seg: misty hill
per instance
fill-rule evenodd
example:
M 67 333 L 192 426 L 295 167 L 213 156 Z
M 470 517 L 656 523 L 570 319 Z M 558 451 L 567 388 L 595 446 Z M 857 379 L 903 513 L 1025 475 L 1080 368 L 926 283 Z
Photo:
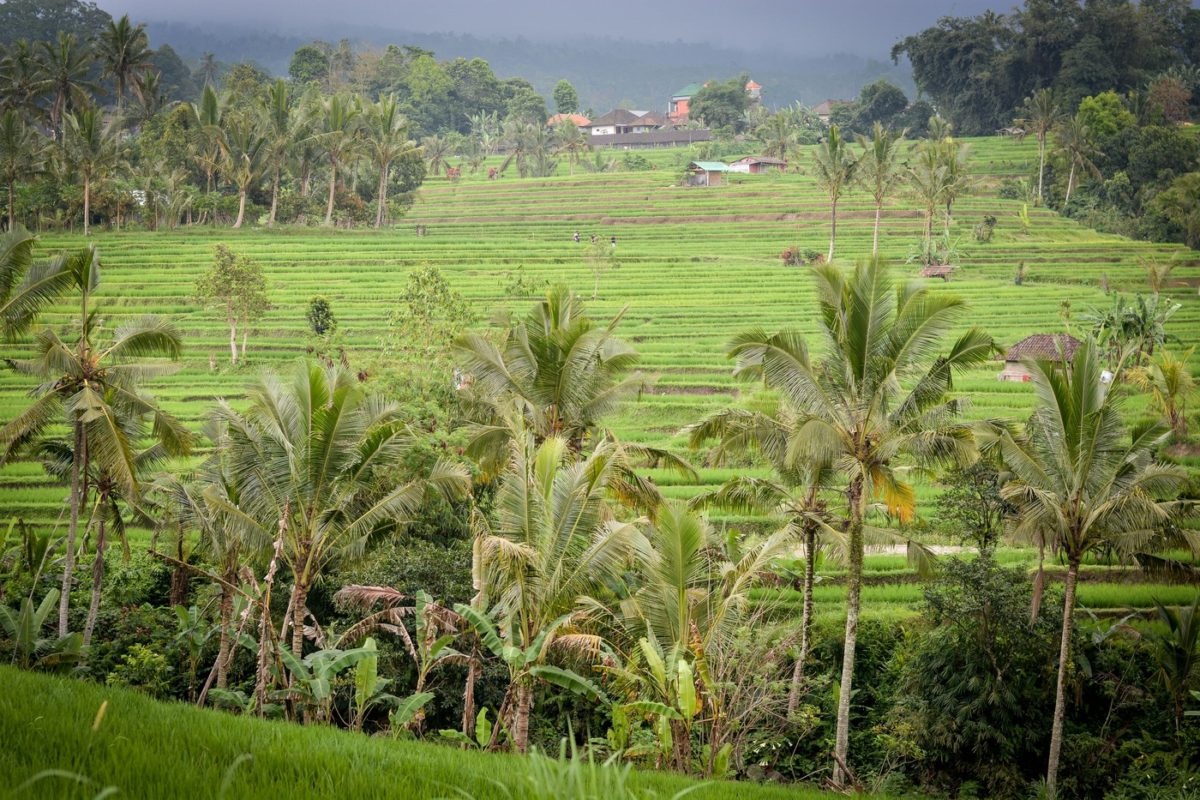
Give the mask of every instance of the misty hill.
M 194 61 L 211 51 L 223 62 L 253 61 L 276 75 L 286 75 L 289 58 L 297 47 L 317 37 L 334 42 L 345 36 L 358 48 L 382 47 L 388 44 L 413 45 L 433 51 L 439 59 L 480 57 L 488 61 L 498 77 L 524 77 L 547 97 L 558 80 L 564 77 L 577 87 L 583 107 L 602 112 L 616 105 L 650 109 L 664 109 L 671 93 L 686 84 L 748 72 L 763 86 L 766 102 L 773 107 L 799 101 L 812 105 L 828 98 L 854 98 L 862 86 L 877 78 L 886 77 L 912 95 L 914 88 L 908 66 L 851 54 L 815 55 L 766 51 L 752 52 L 699 43 L 671 42 L 652 43 L 585 37 L 570 41 L 541 41 L 525 38 L 505 39 L 443 33 L 424 33 L 395 30 L 366 30 L 356 26 L 309 35 L 287 34 L 229 26 L 150 21 L 147 27 L 153 43 L 169 43 L 186 59 Z

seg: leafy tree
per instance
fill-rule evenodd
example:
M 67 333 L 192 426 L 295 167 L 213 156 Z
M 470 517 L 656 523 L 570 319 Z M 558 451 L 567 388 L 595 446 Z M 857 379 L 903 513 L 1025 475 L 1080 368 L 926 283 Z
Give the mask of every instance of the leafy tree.
M 1120 96 L 1115 91 L 1109 90 L 1096 95 L 1085 97 L 1080 101 L 1076 117 L 1083 124 L 1101 141 L 1106 141 L 1136 125 L 1136 118 L 1126 107 Z
M 460 498 L 469 485 L 465 473 L 458 467 L 439 463 L 426 479 L 398 483 L 395 473 L 411 435 L 395 405 L 365 395 L 352 374 L 340 369 L 299 362 L 290 383 L 268 373 L 251 387 L 246 412 L 238 412 L 222 403 L 212 419 L 228 431 L 229 468 L 243 480 L 236 505 L 209 494 L 206 501 L 257 540 L 282 540 L 282 558 L 292 574 L 293 586 L 285 627 L 292 627 L 291 656 L 302 659 L 308 592 L 332 563 L 360 555 L 370 538 L 392 533 L 411 518 L 430 489 L 451 498 Z
M 0 113 L 0 179 L 7 185 L 7 232 L 13 232 L 17 223 L 16 184 L 40 173 L 44 165 L 42 140 L 36 132 L 15 109 L 9 109 Z
M 745 113 L 750 106 L 750 98 L 745 89 L 748 77 L 744 74 L 724 81 L 715 81 L 705 84 L 691 100 L 689 106 L 689 117 L 699 120 L 710 127 L 739 131 Z
M 190 72 L 174 49 L 169 44 L 163 44 L 151 53 L 150 58 L 151 69 L 147 74 L 147 78 L 156 72 L 160 77 L 160 90 L 168 101 L 182 101 L 197 95 L 198 88 Z
M 900 88 L 884 79 L 880 79 L 868 84 L 861 89 L 858 101 L 854 109 L 853 127 L 860 131 L 871 130 L 877 122 L 895 133 L 894 120 L 908 107 L 908 99 Z
M 324 83 L 328 79 L 330 72 L 330 60 L 328 52 L 324 49 L 314 44 L 307 44 L 298 48 L 291 57 L 288 69 L 288 74 L 295 83 L 302 84 L 313 82 Z
M 35 42 L 51 40 L 61 32 L 71 34 L 82 40 L 88 40 L 101 33 L 111 21 L 111 16 L 94 3 L 81 0 L 7 0 L 0 8 L 0 44 L 8 44 L 21 39 Z
M 541 126 L 546 122 L 547 116 L 544 98 L 531 88 L 521 87 L 506 101 L 506 118 L 510 120 L 517 120 Z
M 1089 339 L 1080 344 L 1068 369 L 1058 369 L 1050 363 L 1030 363 L 1037 405 L 1023 435 L 1001 434 L 1000 443 L 1006 464 L 1015 476 L 1003 488 L 1001 498 L 1014 505 L 1013 533 L 1062 554 L 1067 563 L 1055 702 L 1046 779 L 1047 794 L 1055 797 L 1066 707 L 1066 684 L 1071 661 L 1070 644 L 1079 567 L 1085 554 L 1102 547 L 1127 552 L 1142 552 L 1164 537 L 1164 528 L 1179 511 L 1177 505 L 1158 499 L 1180 485 L 1185 477 L 1182 470 L 1156 462 L 1154 454 L 1168 432 L 1156 425 L 1129 438 L 1122 422 L 1118 396 L 1101 377 L 1103 367 L 1095 342 Z
M 959 402 L 947 399 L 953 373 L 983 363 L 995 349 L 991 338 L 975 327 L 965 332 L 946 354 L 928 363 L 928 358 L 965 309 L 961 298 L 933 293 L 918 284 L 894 288 L 882 261 L 863 261 L 848 275 L 830 265 L 815 267 L 821 338 L 828 355 L 814 363 L 802 335 L 790 329 L 774 334 L 758 329 L 736 336 L 729 352 L 737 360 L 736 375 L 761 378 L 784 398 L 800 417 L 801 436 L 796 445 L 796 458 L 825 457 L 844 474 L 849 518 L 845 534 L 848 566 L 846 624 L 836 729 L 834 779 L 839 786 L 848 781 L 850 713 L 861 593 L 866 512 L 869 499 L 879 496 L 890 514 L 906 521 L 914 514 L 915 494 L 897 470 L 899 455 L 906 454 L 920 464 L 943 462 L 969 463 L 977 454 L 970 428 L 955 421 Z
M 224 244 L 217 244 L 215 251 L 214 264 L 197 280 L 196 291 L 198 301 L 221 312 L 230 331 L 230 363 L 235 366 L 240 358 L 244 360 L 249 329 L 270 308 L 266 281 L 261 266 L 245 255 L 237 255 Z M 242 341 L 240 357 L 237 344 L 237 333 L 240 325 L 242 332 Z
M 1149 87 L 1147 99 L 1152 109 L 1168 123 L 1176 123 L 1187 122 L 1189 118 L 1189 102 L 1193 93 L 1179 79 L 1168 75 L 1164 75 L 1155 80 Z
M 1200 248 L 1200 172 L 1192 172 L 1177 178 L 1163 191 L 1156 195 L 1149 204 L 1150 210 L 1161 214 L 1181 231 L 1183 240 L 1190 248 Z
M 883 206 L 902 178 L 902 165 L 900 161 L 904 132 L 896 134 L 885 128 L 881 122 L 874 121 L 871 138 L 859 135 L 858 142 L 864 151 L 858 160 L 861 170 L 859 179 L 870 193 L 875 204 L 875 213 L 872 244 L 872 256 L 876 256 L 878 252 L 880 224 Z
M 837 224 L 837 207 L 842 194 L 849 190 L 858 172 L 860 162 L 849 149 L 849 143 L 845 141 L 836 125 L 831 125 L 825 139 L 814 152 L 813 161 L 817 182 L 829 197 L 831 221 L 830 242 L 826 262 L 832 262 L 835 251 Z
M 570 82 L 565 79 L 561 79 L 556 85 L 553 91 L 553 99 L 555 104 L 556 112 L 560 114 L 570 114 L 578 111 L 579 107 L 579 100 L 577 92 Z
M 306 314 L 306 318 L 313 333 L 318 336 L 323 336 L 333 333 L 337 327 L 337 321 L 333 314 L 331 306 L 328 300 L 321 296 L 314 296 L 310 301 L 308 310 Z
M 127 89 L 132 87 L 138 96 L 142 96 L 141 79 L 152 66 L 153 52 L 150 48 L 144 25 L 133 25 L 127 14 L 110 23 L 97 40 L 97 56 L 103 67 L 103 74 L 114 79 L 117 113 L 121 114 Z
M 119 119 L 113 118 L 105 122 L 103 113 L 95 107 L 89 107 L 78 112 L 67 114 L 64 135 L 63 150 L 67 162 L 83 181 L 83 231 L 85 236 L 90 235 L 92 189 L 96 183 L 106 178 L 119 167 L 123 157 Z
M 981 458 L 970 466 L 951 469 L 942 476 L 943 490 L 938 494 L 935 504 L 939 521 L 956 537 L 965 541 L 972 540 L 981 552 L 994 550 L 1004 529 L 1006 517 L 1012 512 L 1012 506 L 1001 497 L 1000 491 L 1008 475 L 989 458 Z
M 412 271 L 388 318 L 386 330 L 381 342 L 383 364 L 404 370 L 406 381 L 435 384 L 445 392 L 453 386 L 453 360 L 450 354 L 455 340 L 465 332 L 475 319 L 470 303 L 460 292 L 453 288 L 438 268 L 427 265 Z

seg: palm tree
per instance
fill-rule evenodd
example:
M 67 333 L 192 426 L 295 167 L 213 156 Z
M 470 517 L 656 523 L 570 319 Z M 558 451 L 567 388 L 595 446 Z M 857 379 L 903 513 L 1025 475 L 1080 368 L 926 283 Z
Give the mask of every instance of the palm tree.
M 615 578 L 624 570 L 642 535 L 634 525 L 616 520 L 605 499 L 609 485 L 617 476 L 620 445 L 605 441 L 584 459 L 579 461 L 564 438 L 552 435 L 537 445 L 531 432 L 519 431 L 512 439 L 508 466 L 496 495 L 494 522 L 477 515 L 475 550 L 478 596 L 471 607 L 459 606 L 455 609 L 470 621 L 486 641 L 492 633 L 487 623 L 489 617 L 498 620 L 501 640 L 521 657 L 505 658 L 511 679 L 502 707 L 512 718 L 508 727 L 518 751 L 526 751 L 535 680 L 570 677 L 572 685 L 580 685 L 579 678 L 546 663 L 552 653 L 597 656 L 602 642 L 597 635 L 578 632 L 579 598 L 600 592 L 606 580 Z M 485 617 L 478 609 L 488 609 Z
M 573 175 L 574 169 L 580 162 L 584 154 L 588 153 L 592 150 L 588 137 L 573 123 L 568 119 L 556 126 L 555 132 L 558 142 L 556 152 L 565 154 L 569 165 L 570 174 Z
M 198 134 L 192 144 L 195 149 L 194 157 L 205 174 L 206 182 L 205 193 L 211 193 L 214 187 L 214 176 L 221 163 L 221 157 L 224 150 L 224 135 L 223 120 L 226 109 L 226 99 L 219 96 L 212 86 L 206 84 L 202 91 L 199 104 L 191 106 L 192 118 L 198 130 Z
M 890 514 L 907 521 L 915 509 L 915 493 L 898 471 L 898 459 L 905 454 L 920 466 L 949 461 L 968 462 L 978 455 L 970 428 L 955 421 L 960 402 L 946 399 L 954 373 L 984 362 L 995 349 L 991 338 L 978 329 L 968 329 L 945 355 L 930 360 L 935 348 L 965 310 L 961 298 L 932 292 L 916 284 L 893 288 L 885 265 L 877 259 L 861 263 L 847 275 L 827 264 L 814 270 L 820 311 L 818 320 L 827 356 L 814 363 L 802 335 L 792 330 L 773 334 L 757 329 L 736 337 L 728 353 L 737 360 L 736 375 L 762 378 L 798 415 L 794 457 L 827 460 L 845 476 L 849 518 L 845 534 L 848 565 L 847 614 L 835 744 L 834 782 L 843 786 L 848 778 L 850 708 L 862 579 L 865 518 L 869 499 L 879 496 Z
M 907 166 L 906 175 L 910 192 L 919 201 L 922 208 L 924 221 L 923 230 L 923 247 L 927 253 L 932 247 L 933 218 L 942 201 L 946 186 L 949 180 L 947 161 L 941 156 L 940 141 L 922 141 L 915 149 L 915 160 Z
M 64 341 L 49 328 L 38 332 L 32 359 L 9 362 L 16 371 L 42 379 L 33 403 L 0 430 L 0 460 L 6 460 L 37 439 L 64 413 L 71 433 L 71 505 L 59 616 L 60 635 L 66 635 L 70 589 L 73 578 L 78 521 L 87 497 L 87 477 L 93 468 L 109 475 L 129 498 L 137 494 L 137 464 L 120 419 L 151 416 L 151 436 L 172 453 L 184 453 L 190 448 L 190 435 L 177 420 L 136 391 L 143 378 L 163 373 L 169 367 L 160 363 L 138 363 L 137 359 L 149 357 L 178 360 L 182 346 L 178 332 L 169 323 L 149 315 L 117 327 L 108 343 L 100 346 L 94 341 L 100 325 L 90 300 L 99 283 L 99 265 L 94 246 L 58 258 L 46 272 L 58 274 L 79 297 L 78 338 L 74 343 Z
M 781 109 L 767 118 L 755 131 L 755 135 L 763 145 L 763 155 L 770 157 L 786 160 L 798 141 L 792 113 L 786 109 Z
M 257 184 L 265 167 L 264 155 L 267 147 L 267 138 L 261 133 L 255 120 L 241 114 L 231 114 L 225 118 L 225 132 L 222 138 L 223 146 L 224 174 L 238 186 L 239 198 L 239 210 L 232 228 L 237 229 L 241 227 L 244 220 L 247 195 L 250 189 Z
M 120 146 L 120 125 L 115 117 L 105 123 L 101 112 L 96 107 L 89 107 L 75 113 L 67 113 L 63 142 L 66 161 L 77 172 L 83 183 L 83 227 L 85 236 L 90 235 L 90 201 L 92 186 L 118 166 L 122 158 Z
M 214 53 L 210 52 L 203 53 L 198 72 L 203 79 L 203 83 L 205 87 L 215 86 L 220 67 Z
M 1044 203 L 1043 191 L 1047 140 L 1048 134 L 1054 129 L 1062 115 L 1058 99 L 1053 90 L 1048 88 L 1043 88 L 1034 92 L 1030 97 L 1026 98 L 1023 109 L 1024 117 L 1015 122 L 1028 133 L 1034 133 L 1038 142 L 1039 161 L 1037 193 L 1036 198 L 1039 205 Z
M 1056 144 L 1056 151 L 1064 156 L 1069 164 L 1068 182 L 1063 206 L 1069 204 L 1077 173 L 1081 171 L 1086 171 L 1095 177 L 1100 177 L 1100 171 L 1093 160 L 1102 155 L 1095 144 L 1092 131 L 1082 116 L 1078 113 L 1072 117 L 1067 118 L 1058 123 L 1055 128 Z
M 0 57 L 0 109 L 12 109 L 18 111 L 28 121 L 39 120 L 43 115 L 43 110 L 38 103 L 43 92 L 43 75 L 37 52 L 28 40 L 21 39 L 11 44 Z
M 863 151 L 859 159 L 862 171 L 860 179 L 873 198 L 875 205 L 872 252 L 873 257 L 878 254 L 880 224 L 883 204 L 891 194 L 902 175 L 900 159 L 905 132 L 896 134 L 876 120 L 870 138 L 862 135 L 858 135 L 858 142 Z
M 393 532 L 411 518 L 431 488 L 454 500 L 462 496 L 470 484 L 463 469 L 439 462 L 427 478 L 397 485 L 393 476 L 402 463 L 411 435 L 396 405 L 366 395 L 352 374 L 338 367 L 326 369 L 317 364 L 299 362 L 290 383 L 270 373 L 251 385 L 247 410 L 241 413 L 222 402 L 212 420 L 226 429 L 228 469 L 239 487 L 236 503 L 217 492 L 204 495 L 210 509 L 242 527 L 245 537 L 269 542 L 282 535 L 282 559 L 292 572 L 293 586 L 285 627 L 292 626 L 291 652 L 297 659 L 302 657 L 308 593 L 327 567 L 340 560 L 361 555 L 371 537 Z
M 266 91 L 261 101 L 262 129 L 266 140 L 263 154 L 266 167 L 270 169 L 272 177 L 271 203 L 267 226 L 275 225 L 281 177 L 304 123 L 301 113 L 292 106 L 289 87 L 283 79 L 277 79 Z
M 401 113 L 395 95 L 389 95 L 366 107 L 364 128 L 366 149 L 372 163 L 379 172 L 379 179 L 377 195 L 377 211 L 375 227 L 380 229 L 385 221 L 387 209 L 387 188 L 391 164 L 398 158 L 414 150 L 417 146 L 408 136 L 408 122 Z
M 848 144 L 842 137 L 837 125 L 831 125 L 824 139 L 814 152 L 814 167 L 818 183 L 828 194 L 830 202 L 831 224 L 829 249 L 826 261 L 831 262 L 834 258 L 837 223 L 837 205 L 841 196 L 851 185 L 857 173 L 859 163 L 850 151 Z
M 11 108 L 0 114 L 0 177 L 7 186 L 7 231 L 12 232 L 17 222 L 15 185 L 36 175 L 43 169 L 43 145 L 41 137 L 24 119 L 18 111 Z
M 1187 401 L 1194 390 L 1195 384 L 1189 366 L 1195 347 L 1184 352 L 1181 357 L 1177 357 L 1164 348 L 1159 350 L 1156 356 L 1151 357 L 1148 364 L 1131 369 L 1127 375 L 1133 387 L 1150 393 L 1152 406 L 1162 415 L 1177 440 L 1184 441 L 1188 435 L 1187 412 Z
M 943 166 L 943 180 L 940 199 L 944 207 L 944 236 L 949 240 L 952 217 L 952 207 L 955 201 L 970 188 L 973 181 L 968 164 L 968 149 L 966 145 L 948 137 L 935 145 L 936 151 Z
M 1015 506 L 1012 533 L 1059 552 L 1067 561 L 1061 641 L 1046 782 L 1047 795 L 1055 797 L 1066 700 L 1065 694 L 1076 586 L 1080 564 L 1086 553 L 1099 548 L 1130 552 L 1146 550 L 1178 512 L 1176 505 L 1157 499 L 1183 483 L 1185 475 L 1180 469 L 1158 463 L 1154 454 L 1169 432 L 1164 426 L 1154 426 L 1130 438 L 1122 422 L 1118 393 L 1102 378 L 1103 365 L 1094 341 L 1087 339 L 1077 349 L 1069 367 L 1060 370 L 1049 363 L 1029 363 L 1036 397 L 1036 408 L 1023 435 L 1001 434 L 999 447 L 1014 477 L 1001 489 L 1001 497 Z
M 421 149 L 430 175 L 440 175 L 446 172 L 450 167 L 447 157 L 449 153 L 449 144 L 445 138 L 437 135 L 425 136 L 421 141 Z
M 97 38 L 97 55 L 103 66 L 104 75 L 113 79 L 116 92 L 116 113 L 121 114 L 127 88 L 132 85 L 136 93 L 141 96 L 140 78 L 152 65 L 153 52 L 150 48 L 144 25 L 133 25 L 127 14 L 115 21 L 110 21 Z
M 335 200 L 339 166 L 356 151 L 359 143 L 360 117 L 358 109 L 348 96 L 335 93 L 322 103 L 321 126 L 316 136 L 319 143 L 330 162 L 330 180 L 325 225 L 331 225 Z
M 51 128 L 57 138 L 61 139 L 65 133 L 63 125 L 64 116 L 73 109 L 87 107 L 91 102 L 92 97 L 100 88 L 89 78 L 94 60 L 94 55 L 90 49 L 80 45 L 77 37 L 73 34 L 60 31 L 56 40 L 39 42 L 42 49 L 40 64 L 41 79 L 38 84 L 38 94 L 50 96 L 50 107 L 49 112 Z
M 11 340 L 28 331 L 46 306 L 75 286 L 75 279 L 68 268 L 69 260 L 62 257 L 41 262 L 34 262 L 33 253 L 36 237 L 22 227 L 18 226 L 0 236 L 0 335 Z

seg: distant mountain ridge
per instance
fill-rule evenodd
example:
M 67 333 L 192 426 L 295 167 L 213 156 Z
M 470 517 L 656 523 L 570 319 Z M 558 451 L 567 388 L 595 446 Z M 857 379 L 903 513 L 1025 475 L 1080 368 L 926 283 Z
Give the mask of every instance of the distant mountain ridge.
M 223 62 L 253 61 L 276 75 L 285 75 L 292 52 L 315 37 L 334 42 L 347 37 L 357 48 L 409 44 L 433 51 L 439 59 L 483 57 L 499 77 L 526 77 L 548 99 L 556 81 L 565 77 L 578 89 L 582 107 L 601 113 L 618 105 L 664 111 L 672 92 L 686 84 L 729 77 L 745 71 L 762 85 L 767 105 L 783 106 L 798 100 L 812 106 L 828 98 L 854 98 L 862 86 L 880 77 L 895 82 L 911 96 L 916 92 L 908 66 L 854 54 L 806 55 L 767 50 L 752 52 L 699 43 L 671 42 L 651 43 L 590 37 L 567 41 L 542 41 L 522 37 L 489 39 L 471 35 L 368 29 L 351 25 L 318 33 L 282 33 L 229 26 L 149 20 L 147 27 L 153 44 L 168 43 L 186 59 L 196 62 L 204 52 L 212 52 Z

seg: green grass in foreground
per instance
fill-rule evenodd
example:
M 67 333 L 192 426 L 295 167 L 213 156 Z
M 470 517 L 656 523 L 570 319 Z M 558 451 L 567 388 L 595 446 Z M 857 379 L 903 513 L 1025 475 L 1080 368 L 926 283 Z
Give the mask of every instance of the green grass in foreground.
M 120 798 L 212 800 L 240 798 L 419 798 L 503 798 L 507 800 L 552 796 L 529 791 L 527 762 L 515 756 L 464 752 L 451 747 L 370 737 L 334 729 L 263 721 L 152 700 L 134 692 L 0 667 L 0 796 L 18 798 L 95 798 L 105 787 L 117 787 Z M 833 797 L 820 791 L 712 781 L 687 794 L 690 799 L 805 800 Z M 695 783 L 682 777 L 657 773 L 635 773 L 630 781 L 640 797 L 668 798 Z M 21 788 L 32 776 L 51 769 L 63 771 Z M 105 700 L 109 702 L 99 726 L 94 728 L 98 709 Z M 65 774 L 81 775 L 91 783 L 80 785 Z M 602 800 L 622 800 L 609 794 Z

